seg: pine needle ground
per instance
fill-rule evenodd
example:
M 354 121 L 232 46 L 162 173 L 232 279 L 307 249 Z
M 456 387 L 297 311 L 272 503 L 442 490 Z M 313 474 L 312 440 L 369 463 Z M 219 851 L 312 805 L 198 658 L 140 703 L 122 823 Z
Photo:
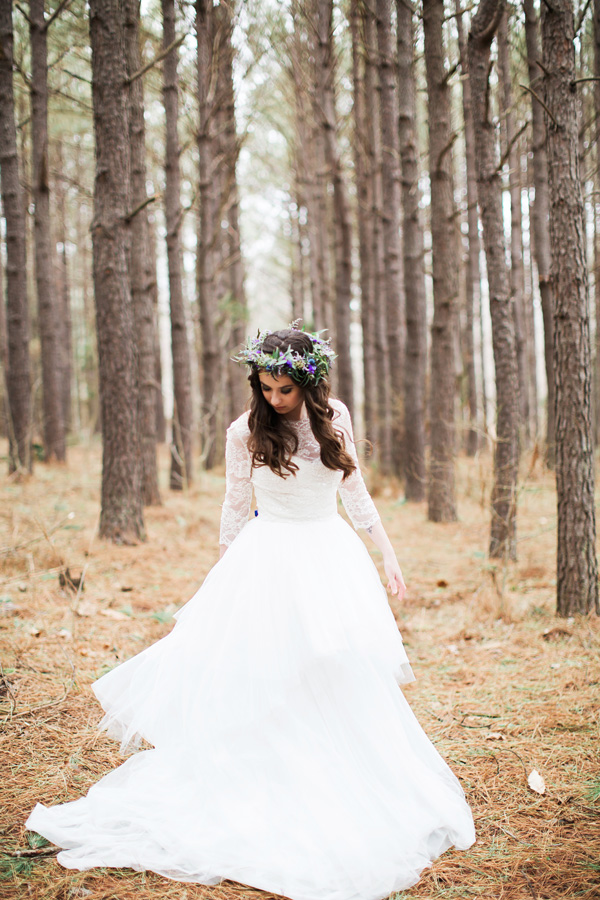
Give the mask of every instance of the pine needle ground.
M 600 897 L 600 769 L 598 751 L 600 680 L 600 624 L 598 618 L 565 620 L 554 617 L 556 501 L 552 474 L 543 470 L 536 456 L 525 458 L 519 494 L 519 562 L 505 566 L 487 559 L 491 458 L 486 453 L 474 460 L 459 459 L 459 521 L 449 525 L 428 524 L 424 506 L 403 504 L 399 487 L 369 475 L 375 499 L 399 556 L 409 588 L 403 607 L 392 605 L 418 680 L 405 693 L 424 728 L 461 780 L 475 815 L 478 841 L 468 852 L 447 851 L 403 897 L 423 900 L 481 897 L 508 900 Z M 54 859 L 55 848 L 43 845 L 22 825 L 36 801 L 52 804 L 77 798 L 122 759 L 114 742 L 95 730 L 101 713 L 89 687 L 93 679 L 170 631 L 172 613 L 193 594 L 217 558 L 218 527 L 225 472 L 202 473 L 188 494 L 170 493 L 163 484 L 163 506 L 146 510 L 148 541 L 136 547 L 115 547 L 96 538 L 100 476 L 100 446 L 71 447 L 69 467 L 37 465 L 35 477 L 19 482 L 0 475 L 0 638 L 2 645 L 0 688 L 2 791 L 0 898 L 43 900 L 259 900 L 265 893 L 227 882 L 215 887 L 189 885 L 130 870 L 65 871 Z M 545 794 L 533 792 L 526 779 L 534 769 L 545 779 Z M 165 479 L 169 461 L 161 448 L 161 470 Z M 382 574 L 380 554 L 373 548 L 372 555 Z M 76 587 L 83 573 L 85 589 Z

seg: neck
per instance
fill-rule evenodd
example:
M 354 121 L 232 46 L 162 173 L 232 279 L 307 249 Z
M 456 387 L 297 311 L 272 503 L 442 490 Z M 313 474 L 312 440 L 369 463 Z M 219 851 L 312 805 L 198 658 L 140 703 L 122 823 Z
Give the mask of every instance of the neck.
M 306 411 L 305 403 L 303 401 L 292 412 L 284 415 L 283 417 L 290 421 L 299 421 L 297 420 L 308 418 Z

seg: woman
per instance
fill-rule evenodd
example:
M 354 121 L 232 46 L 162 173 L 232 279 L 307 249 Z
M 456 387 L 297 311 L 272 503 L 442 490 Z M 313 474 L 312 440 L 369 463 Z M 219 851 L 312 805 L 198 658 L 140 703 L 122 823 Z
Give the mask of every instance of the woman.
M 379 576 L 362 541 L 337 513 L 337 491 L 355 527 L 365 529 L 382 552 L 389 590 L 402 597 L 405 587 L 396 556 L 360 474 L 348 410 L 331 396 L 327 374 L 334 354 L 326 340 L 293 327 L 251 339 L 236 359 L 250 366 L 251 408 L 228 427 L 226 450 L 226 493 L 221 522 L 221 557 L 195 596 L 176 614 L 177 625 L 169 635 L 99 679 L 92 687 L 106 712 L 102 724 L 126 746 L 145 738 L 155 748 L 137 753 L 91 788 L 86 797 L 50 809 L 37 804 L 26 825 L 64 848 L 57 860 L 67 867 L 117 866 L 151 870 L 178 880 L 212 884 L 227 878 L 299 900 L 379 900 L 416 882 L 422 869 L 452 844 L 464 849 L 474 842 L 473 822 L 460 785 L 419 726 L 398 686 L 414 679 Z M 253 489 L 258 513 L 248 520 Z

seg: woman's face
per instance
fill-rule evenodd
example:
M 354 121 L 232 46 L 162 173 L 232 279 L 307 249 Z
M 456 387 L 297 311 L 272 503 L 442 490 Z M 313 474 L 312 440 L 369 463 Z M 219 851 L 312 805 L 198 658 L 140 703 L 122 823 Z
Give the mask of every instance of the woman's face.
M 287 375 L 274 376 L 261 370 L 259 377 L 262 395 L 278 414 L 285 415 L 292 414 L 297 411 L 303 400 L 303 389 Z

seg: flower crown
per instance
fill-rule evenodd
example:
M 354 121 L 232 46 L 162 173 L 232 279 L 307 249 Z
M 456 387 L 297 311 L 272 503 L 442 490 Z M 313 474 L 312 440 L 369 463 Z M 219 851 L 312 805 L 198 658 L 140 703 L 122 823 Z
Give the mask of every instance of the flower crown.
M 321 332 L 310 333 L 296 327 L 296 323 L 292 323 L 290 328 L 303 332 L 311 339 L 312 349 L 301 352 L 294 350 L 289 345 L 285 351 L 277 348 L 270 354 L 261 349 L 265 338 L 273 332 L 269 330 L 259 331 L 256 338 L 249 337 L 244 348 L 232 360 L 270 373 L 285 374 L 302 387 L 309 384 L 317 385 L 328 372 L 331 364 L 336 356 L 328 341 L 320 336 Z

